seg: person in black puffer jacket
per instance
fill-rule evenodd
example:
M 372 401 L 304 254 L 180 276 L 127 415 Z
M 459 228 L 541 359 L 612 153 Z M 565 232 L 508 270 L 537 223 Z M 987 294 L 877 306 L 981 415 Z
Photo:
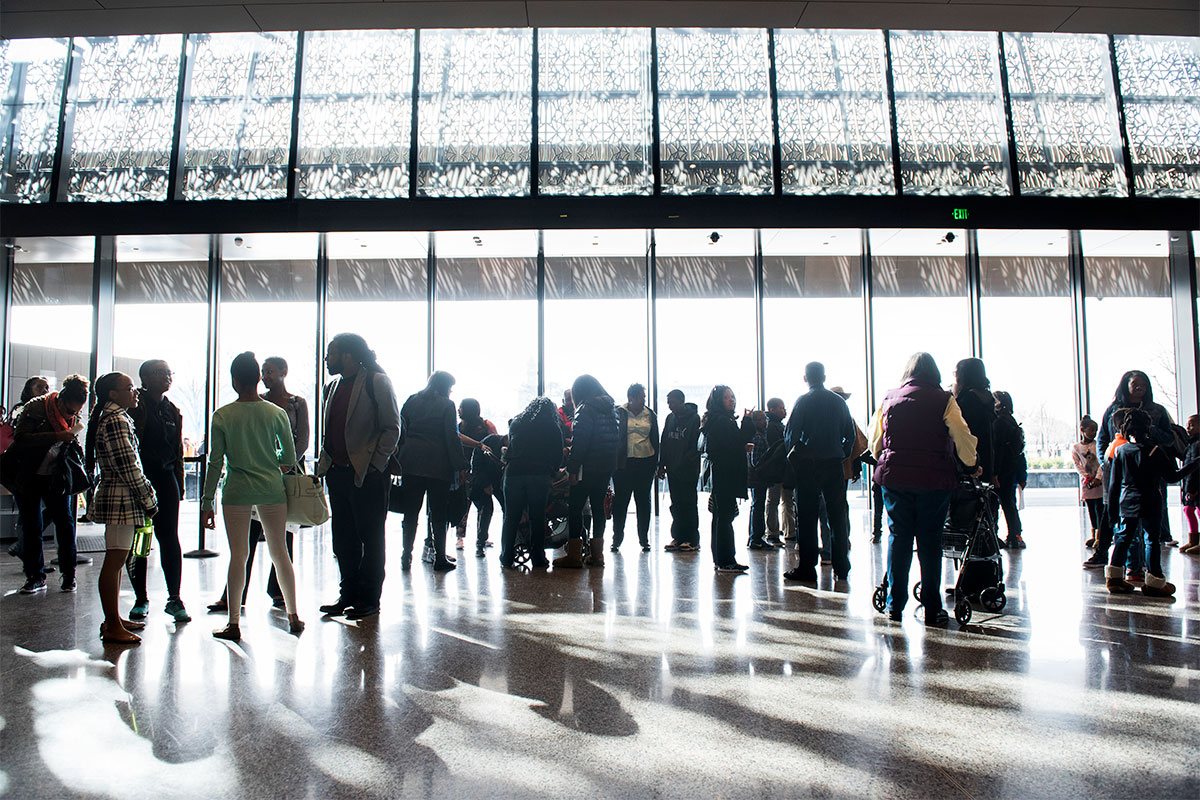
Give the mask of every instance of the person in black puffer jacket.
M 588 566 L 603 567 L 603 538 L 605 527 L 604 500 L 613 473 L 616 469 L 619 449 L 619 426 L 614 402 L 596 378 L 586 374 L 578 377 L 571 388 L 576 409 L 572 430 L 572 442 L 567 461 L 567 469 L 571 482 L 568 517 L 569 535 L 566 555 L 554 561 L 555 567 L 582 568 L 583 506 L 590 501 L 593 530 Z
M 538 397 L 509 424 L 509 446 L 506 455 L 507 466 L 503 480 L 504 502 L 500 561 L 505 570 L 514 568 L 516 534 L 523 514 L 528 511 L 530 561 L 533 569 L 544 569 L 549 567 L 544 548 L 545 512 L 553 478 L 563 461 L 563 439 L 556 407 L 548 398 Z
M 954 393 L 956 401 L 972 435 L 977 438 L 977 465 L 983 470 L 982 480 L 997 485 L 997 476 L 993 445 L 993 430 L 996 417 L 995 408 L 995 399 L 990 390 L 990 382 L 986 374 L 984 363 L 978 357 L 959 360 L 956 366 Z
M 448 496 L 455 472 L 467 469 L 467 465 L 457 428 L 457 411 L 448 394 L 456 381 L 448 372 L 434 372 L 425 389 L 410 396 L 401 409 L 401 441 L 399 453 L 406 507 L 403 522 L 402 571 L 409 568 L 418 525 L 418 517 L 423 500 L 427 495 L 436 555 L 433 570 L 440 571 L 454 570 L 455 564 L 446 558 L 446 544 Z
M 700 473 L 700 458 L 697 444 L 700 431 L 700 419 L 696 404 L 686 402 L 683 391 L 675 389 L 667 393 L 667 403 L 670 410 L 663 427 L 659 457 L 659 478 L 667 477 L 670 496 L 671 528 L 672 540 L 664 549 L 671 552 L 696 552 L 700 549 L 698 511 L 697 485 Z
M 1011 549 L 1024 549 L 1026 545 L 1022 536 L 1022 525 L 1018 511 L 1017 488 L 1024 489 L 1027 481 L 1027 463 L 1024 451 L 1025 443 L 1023 430 L 1013 415 L 1013 402 L 1009 392 L 995 391 L 996 420 L 994 424 L 994 466 L 997 477 L 997 487 L 1009 535 L 1003 545 Z
M 710 392 L 701 426 L 712 475 L 712 517 L 711 540 L 715 569 L 720 572 L 743 573 L 749 568 L 736 562 L 732 521 L 737 513 L 737 499 L 747 497 L 747 463 L 746 442 L 735 420 L 736 397 L 728 386 L 718 385 Z

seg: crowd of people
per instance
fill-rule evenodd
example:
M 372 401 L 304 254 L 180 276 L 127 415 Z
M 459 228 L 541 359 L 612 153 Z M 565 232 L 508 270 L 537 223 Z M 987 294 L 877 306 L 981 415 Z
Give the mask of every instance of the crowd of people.
M 324 363 L 332 378 L 323 390 L 323 427 L 314 473 L 324 481 L 340 591 L 320 612 L 359 620 L 379 613 L 386 563 L 385 526 L 389 511 L 403 515 L 400 571 L 410 570 L 423 519 L 422 560 L 441 573 L 458 565 L 446 542 L 452 525 L 462 551 L 471 509 L 477 510 L 475 555 L 485 557 L 495 500 L 503 514 L 498 561 L 503 569 L 547 570 L 547 508 L 562 507 L 567 535 L 554 569 L 603 568 L 607 519 L 612 518 L 611 553 L 624 544 L 629 505 L 633 506 L 639 548 L 649 551 L 654 479 L 667 480 L 671 537 L 664 550 L 677 554 L 701 553 L 699 494 L 707 491 L 711 525 L 708 543 L 716 572 L 740 574 L 750 569 L 737 561 L 735 523 L 741 499 L 750 498 L 745 546 L 751 551 L 792 545 L 796 556 L 784 579 L 815 584 L 821 562 L 831 565 L 835 581 L 847 581 L 851 569 L 848 483 L 860 480 L 868 464 L 876 510 L 871 541 L 880 542 L 883 509 L 889 520 L 887 614 L 899 620 L 908 598 L 908 577 L 915 547 L 923 586 L 941 586 L 943 529 L 954 490 L 964 479 L 992 486 L 1008 532 L 1001 546 L 1024 549 L 1020 496 L 1028 480 L 1023 437 L 1009 393 L 992 390 L 983 362 L 972 357 L 956 363 L 953 390 L 943 389 L 941 372 L 929 353 L 913 354 L 898 386 L 885 394 L 866 434 L 854 423 L 841 386 L 826 387 L 826 367 L 814 361 L 803 368 L 808 389 L 790 408 L 779 397 L 741 414 L 732 388 L 714 385 L 702 410 L 676 388 L 666 393 L 668 413 L 661 424 L 641 384 L 630 385 L 620 406 L 594 376 L 579 375 L 559 405 L 537 396 L 500 432 L 474 399 L 451 401 L 455 378 L 440 371 L 401 404 L 392 383 L 361 335 L 343 332 L 329 341 Z M 137 379 L 116 371 L 97 378 L 83 447 L 78 441 L 90 390 L 85 378 L 70 375 L 55 393 L 44 378 L 29 378 L 18 405 L 0 476 L 17 497 L 23 534 L 19 544 L 28 595 L 47 588 L 42 548 L 43 514 L 55 523 L 63 592 L 75 591 L 75 495 L 90 490 L 89 519 L 104 526 L 106 552 L 97 584 L 105 617 L 99 632 L 104 642 L 134 644 L 149 612 L 145 552 L 131 552 L 136 537 L 154 536 L 167 588 L 166 613 L 179 623 L 190 621 L 181 592 L 182 557 L 178 531 L 186 452 L 180 411 L 167 397 L 174 376 L 164 360 L 144 362 Z M 237 399 L 212 414 L 201 503 L 201 524 L 215 529 L 217 489 L 230 553 L 225 591 L 208 609 L 229 615 L 215 637 L 236 642 L 256 543 L 263 536 L 273 564 L 267 591 L 296 635 L 305 629 L 297 607 L 285 474 L 305 472 L 310 435 L 307 402 L 286 390 L 287 362 L 246 352 L 234 357 L 229 374 Z M 1091 526 L 1089 567 L 1104 567 L 1107 590 L 1167 598 L 1175 591 L 1162 572 L 1161 547 L 1171 541 L 1165 485 L 1181 479 L 1189 539 L 1181 552 L 1198 554 L 1200 433 L 1195 414 L 1181 430 L 1154 398 L 1146 374 L 1127 372 L 1099 423 L 1084 416 L 1072 454 Z M 926 625 L 947 623 L 939 592 L 922 595 Z M 135 591 L 127 618 L 118 608 L 122 566 Z

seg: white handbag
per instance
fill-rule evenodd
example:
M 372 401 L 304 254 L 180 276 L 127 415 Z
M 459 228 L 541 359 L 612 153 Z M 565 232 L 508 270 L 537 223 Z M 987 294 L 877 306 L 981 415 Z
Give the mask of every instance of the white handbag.
M 330 514 L 328 503 L 320 479 L 310 474 L 298 473 L 285 473 L 283 477 L 287 499 L 287 522 L 304 526 L 318 526 L 329 520 Z

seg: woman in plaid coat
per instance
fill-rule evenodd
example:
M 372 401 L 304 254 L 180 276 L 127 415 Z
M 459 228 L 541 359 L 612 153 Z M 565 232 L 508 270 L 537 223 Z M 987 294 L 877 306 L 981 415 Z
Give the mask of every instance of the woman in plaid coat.
M 95 384 L 96 403 L 91 413 L 87 436 L 87 461 L 89 473 L 98 462 L 101 476 L 89 512 L 92 522 L 105 524 L 106 553 L 99 579 L 99 592 L 105 619 L 100 628 L 101 639 L 107 643 L 137 644 L 141 639 L 131 631 L 143 629 L 144 623 L 121 619 L 118 604 L 121 571 L 131 547 L 135 528 L 143 525 L 157 512 L 157 499 L 152 486 L 142 471 L 137 441 L 127 411 L 136 405 L 137 394 L 130 376 L 116 371 L 100 377 Z

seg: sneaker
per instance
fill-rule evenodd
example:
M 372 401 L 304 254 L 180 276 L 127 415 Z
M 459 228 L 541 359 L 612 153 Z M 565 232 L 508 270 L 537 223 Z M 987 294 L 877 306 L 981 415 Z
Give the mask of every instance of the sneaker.
M 164 609 L 165 613 L 173 617 L 176 623 L 183 623 L 190 622 L 191 618 L 182 602 L 179 598 L 173 598 L 168 600 Z
M 773 548 L 780 548 L 784 546 L 783 542 L 779 535 L 768 535 L 766 539 L 766 544 Z
M 77 590 L 77 583 L 74 575 L 66 576 L 65 574 L 62 579 L 61 587 L 60 591 L 64 593 L 75 593 Z
M 734 562 L 727 564 L 718 566 L 715 568 L 717 572 L 724 573 L 735 573 L 740 574 L 748 571 L 749 567 Z
M 1100 552 L 1095 552 L 1086 560 L 1082 564 L 1083 568 L 1087 569 L 1100 568 L 1107 566 L 1107 559 L 1106 555 Z
M 33 594 L 41 591 L 45 591 L 47 586 L 45 577 L 30 577 L 25 583 L 20 590 L 20 594 Z
M 680 545 L 673 540 L 664 546 L 664 551 L 669 552 L 674 552 L 680 549 Z
M 359 607 L 353 607 L 348 610 L 345 615 L 346 619 L 351 620 L 357 620 L 379 614 L 380 609 L 378 604 L 372 604 Z
M 822 554 L 820 558 L 820 563 L 823 565 L 832 565 L 832 559 L 831 555 Z
M 476 558 L 483 558 L 486 556 L 485 549 L 484 545 L 477 545 L 475 552 Z
M 1009 536 L 1004 545 L 1009 549 L 1017 550 L 1020 549 L 1026 549 L 1027 545 L 1020 535 Z
M 945 609 L 940 608 L 935 611 L 926 609 L 925 618 L 925 624 L 927 627 L 938 626 L 944 626 L 948 624 L 949 616 Z
M 129 612 L 129 619 L 134 620 L 143 620 L 147 617 L 149 608 L 148 600 L 138 600 Z
M 1143 584 L 1145 579 L 1144 572 L 1139 570 L 1131 570 L 1126 573 L 1125 581 L 1132 584 Z
M 763 540 L 751 540 L 748 545 L 748 549 L 753 550 L 764 550 L 771 549 L 769 545 Z
M 465 547 L 465 537 L 459 535 L 456 540 L 456 550 L 463 550 Z
M 675 548 L 677 552 L 686 553 L 697 553 L 701 552 L 701 546 L 686 542 L 680 544 Z

